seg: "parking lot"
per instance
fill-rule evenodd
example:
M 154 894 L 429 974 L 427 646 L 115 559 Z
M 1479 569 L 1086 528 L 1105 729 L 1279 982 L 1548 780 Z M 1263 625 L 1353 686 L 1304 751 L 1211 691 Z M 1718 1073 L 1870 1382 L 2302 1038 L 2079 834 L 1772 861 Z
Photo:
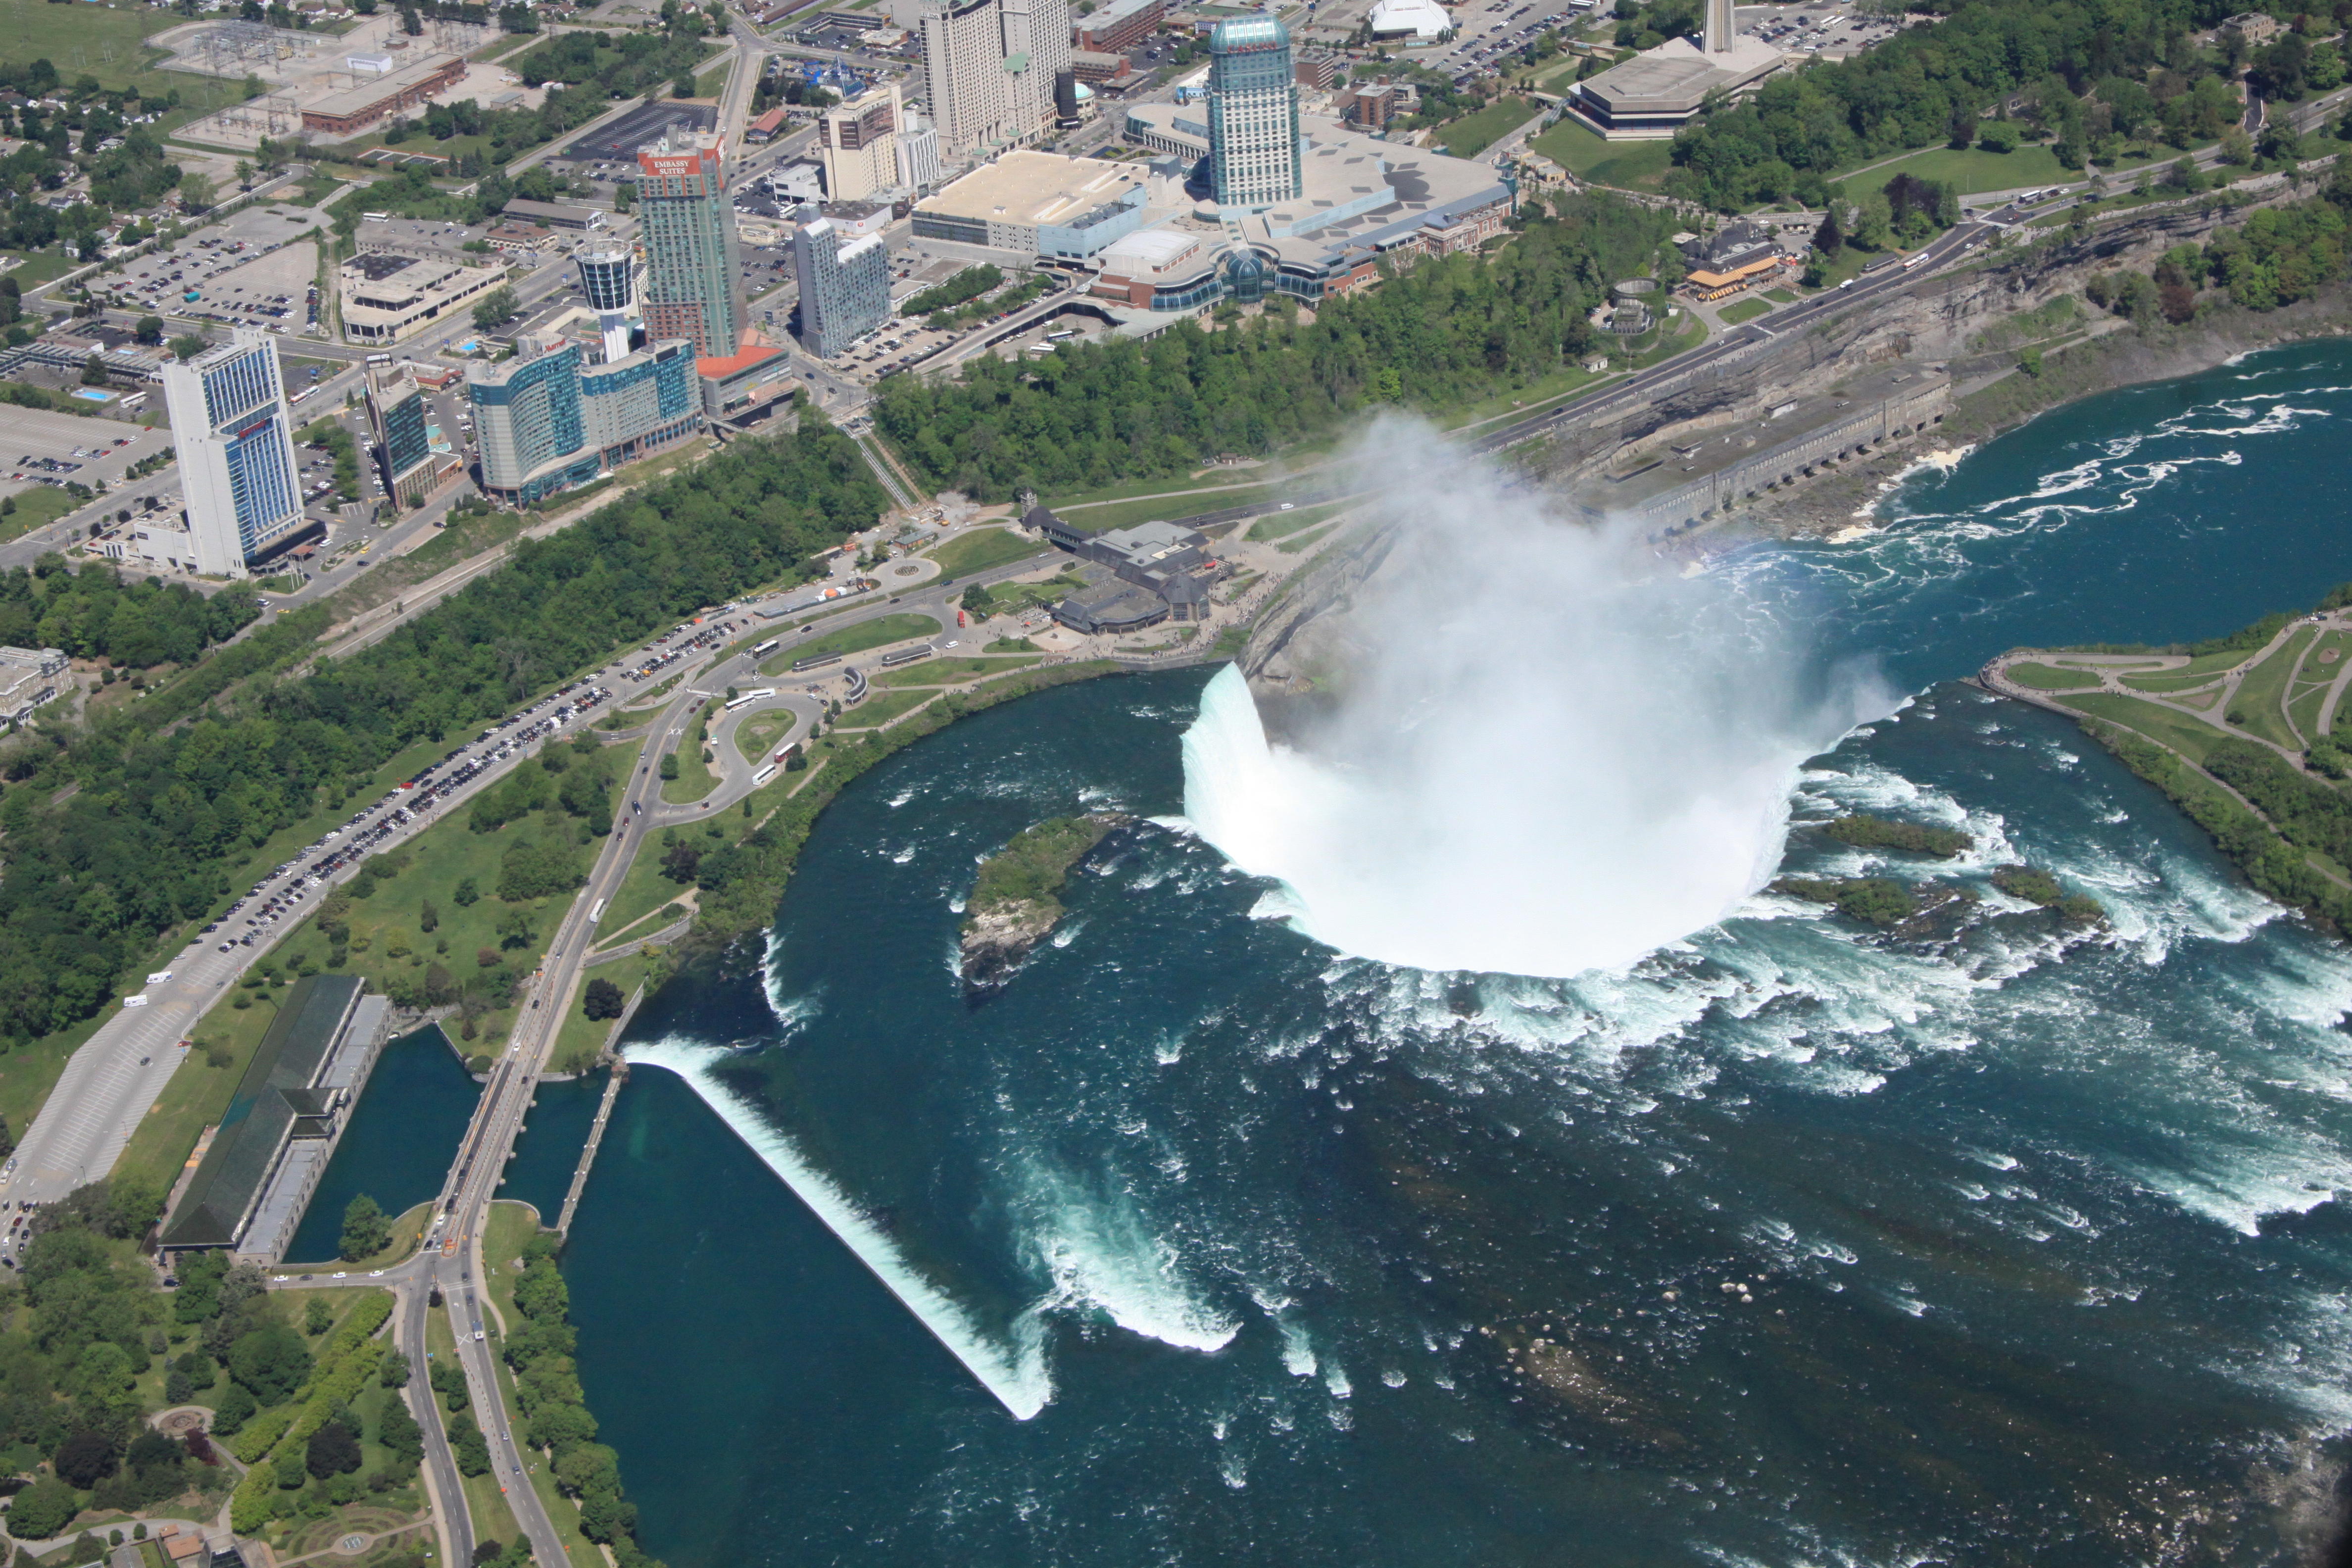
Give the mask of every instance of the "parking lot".
M 87 418 L 61 413 L 11 406 L 0 441 L 0 493 L 16 493 L 40 483 L 117 484 L 129 466 L 172 445 L 168 426 L 148 429 L 115 420 Z M 149 389 L 149 403 L 161 403 L 161 388 Z
M 127 265 L 112 290 L 118 306 L 186 319 L 270 326 L 293 333 L 308 323 L 307 292 L 315 280 L 317 256 L 314 244 L 286 242 L 315 226 L 317 219 L 301 208 L 274 207 L 242 213 L 168 251 L 143 257 Z M 184 298 L 192 290 L 201 297 L 193 302 Z

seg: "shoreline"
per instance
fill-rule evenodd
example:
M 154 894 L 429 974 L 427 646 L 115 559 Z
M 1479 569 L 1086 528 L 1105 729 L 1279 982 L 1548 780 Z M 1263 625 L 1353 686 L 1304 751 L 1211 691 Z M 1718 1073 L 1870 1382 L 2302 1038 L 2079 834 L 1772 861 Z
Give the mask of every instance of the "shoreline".
M 1969 454 L 2055 410 L 2103 394 L 2196 376 L 2263 351 L 2352 337 L 2352 283 L 2333 283 L 2307 300 L 2263 313 L 2225 303 L 2181 327 L 2125 327 L 2069 346 L 2044 359 L 2038 377 L 2013 366 L 1956 400 L 1952 414 L 1936 434 L 1941 445 L 1932 451 L 1914 446 L 1877 455 L 1822 477 L 1770 505 L 1758 507 L 1719 535 L 1721 542 L 1802 538 L 1858 539 L 1886 526 L 1878 510 L 1907 478 L 1926 467 L 1950 467 Z

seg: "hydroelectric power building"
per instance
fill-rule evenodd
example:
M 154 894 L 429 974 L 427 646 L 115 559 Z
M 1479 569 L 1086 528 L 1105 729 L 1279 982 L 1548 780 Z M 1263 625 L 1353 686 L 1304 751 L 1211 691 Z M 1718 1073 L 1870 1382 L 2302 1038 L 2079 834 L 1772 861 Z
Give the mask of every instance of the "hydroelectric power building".
M 391 1004 L 383 997 L 366 995 L 357 976 L 326 973 L 299 979 L 281 995 L 276 1018 L 257 1048 L 198 1165 L 163 1227 L 157 1247 L 163 1252 L 227 1248 L 236 1261 L 273 1265 L 282 1260 L 387 1036 Z

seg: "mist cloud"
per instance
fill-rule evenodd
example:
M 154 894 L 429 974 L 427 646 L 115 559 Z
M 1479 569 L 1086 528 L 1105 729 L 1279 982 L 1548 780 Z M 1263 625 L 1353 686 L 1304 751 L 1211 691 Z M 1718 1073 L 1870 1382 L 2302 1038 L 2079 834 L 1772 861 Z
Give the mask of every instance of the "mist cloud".
M 1444 443 L 1418 423 L 1387 418 L 1369 433 L 1353 458 L 1359 481 L 1383 492 L 1401 532 L 1389 560 L 1358 597 L 1332 679 L 1339 700 L 1297 748 L 1268 742 L 1237 668 L 1218 674 L 1184 742 L 1187 816 L 1238 868 L 1284 883 L 1297 929 L 1342 952 L 1411 967 L 1559 976 L 1624 966 L 1718 920 L 1774 873 L 1799 768 L 1864 718 L 1890 711 L 1893 697 L 1871 680 L 1820 679 L 1796 605 L 1758 603 L 1725 573 L 1690 573 L 1655 555 L 1634 529 L 1564 521 L 1546 497 L 1507 489 L 1498 470 L 1482 464 L 1429 462 Z

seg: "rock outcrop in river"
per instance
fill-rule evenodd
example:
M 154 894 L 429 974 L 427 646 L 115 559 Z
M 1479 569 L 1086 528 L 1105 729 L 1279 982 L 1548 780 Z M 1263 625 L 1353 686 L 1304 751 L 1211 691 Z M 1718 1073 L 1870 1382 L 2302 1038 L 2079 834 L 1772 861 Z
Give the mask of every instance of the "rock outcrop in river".
M 969 996 L 976 1001 L 1002 988 L 1034 947 L 1051 934 L 1065 910 L 1056 896 L 1070 872 L 1114 830 L 1129 825 L 1134 819 L 1123 814 L 1097 813 L 1050 819 L 1017 834 L 1002 851 L 982 864 L 969 897 L 961 933 L 961 970 Z

